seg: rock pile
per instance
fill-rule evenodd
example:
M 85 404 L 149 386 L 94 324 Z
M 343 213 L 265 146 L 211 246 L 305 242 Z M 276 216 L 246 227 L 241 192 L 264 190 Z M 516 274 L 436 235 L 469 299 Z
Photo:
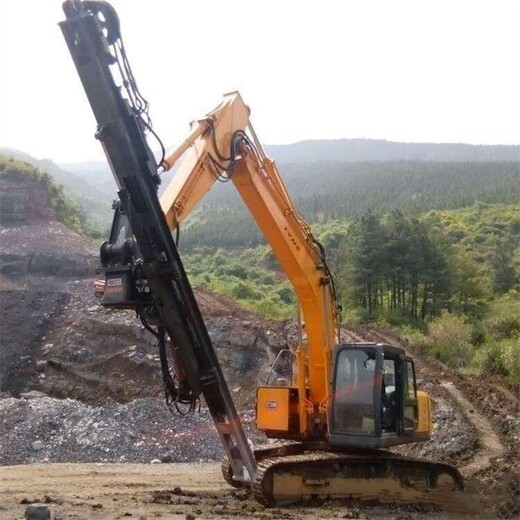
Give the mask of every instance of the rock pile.
M 184 417 L 170 414 L 163 400 L 156 398 L 137 399 L 130 403 L 122 404 L 110 399 L 102 406 L 90 406 L 75 400 L 45 397 L 0 399 L 0 422 L 3 426 L 0 441 L 0 465 L 45 462 L 193 462 L 219 460 L 224 454 L 208 410 L 203 407 L 199 413 Z M 242 418 L 248 435 L 256 446 L 266 439 L 253 426 L 254 415 L 252 411 L 242 412 Z

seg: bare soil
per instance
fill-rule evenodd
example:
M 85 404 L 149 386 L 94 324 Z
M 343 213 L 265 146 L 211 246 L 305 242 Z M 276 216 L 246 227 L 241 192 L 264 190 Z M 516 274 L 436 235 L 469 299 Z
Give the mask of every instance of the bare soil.
M 22 519 L 27 503 L 46 502 L 55 513 L 57 520 L 74 519 L 107 519 L 134 518 L 142 520 L 156 518 L 187 520 L 198 518 L 211 519 L 237 519 L 248 518 L 272 520 L 277 519 L 331 519 L 339 518 L 362 519 L 384 518 L 390 520 L 417 520 L 421 518 L 444 519 L 450 515 L 425 508 L 409 507 L 392 508 L 377 506 L 357 506 L 353 504 L 327 502 L 281 508 L 265 508 L 250 497 L 247 491 L 233 489 L 222 480 L 219 464 L 164 464 L 160 465 L 116 464 L 105 465 L 87 464 L 51 464 L 4 467 L 0 474 L 0 519 Z

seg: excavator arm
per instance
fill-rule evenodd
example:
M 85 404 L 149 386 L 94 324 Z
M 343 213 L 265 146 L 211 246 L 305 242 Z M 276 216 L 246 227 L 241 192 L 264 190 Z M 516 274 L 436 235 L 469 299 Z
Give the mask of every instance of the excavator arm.
M 219 179 L 233 183 L 294 288 L 305 327 L 306 340 L 301 342 L 294 354 L 297 376 L 293 381 L 280 377 L 275 386 L 267 385 L 259 387 L 257 397 L 257 425 L 268 437 L 294 440 L 298 443 L 255 449 L 258 472 L 251 486 L 252 493 L 261 503 L 272 505 L 318 496 L 371 496 L 366 488 L 368 481 L 378 489 L 378 495 L 384 499 L 387 490 L 392 489 L 392 500 L 398 502 L 440 500 L 445 490 L 436 489 L 437 495 L 400 486 L 409 476 L 435 485 L 445 475 L 449 487 L 462 488 L 462 478 L 455 468 L 445 464 L 398 457 L 388 452 L 374 453 L 373 449 L 429 439 L 431 420 L 428 395 L 415 389 L 413 363 L 399 347 L 375 343 L 344 344 L 340 342 L 334 283 L 322 248 L 303 219 L 298 215 L 275 163 L 266 156 L 251 124 L 249 111 L 237 91 L 225 95 L 222 103 L 197 124 L 185 141 L 163 161 L 164 169 L 171 168 L 180 162 L 177 171 L 161 197 L 161 204 L 171 231 L 183 221 Z M 395 385 L 396 405 L 393 410 L 383 409 L 384 377 Z M 224 475 L 230 484 L 229 472 L 224 465 Z
M 219 179 L 230 180 L 236 188 L 294 288 L 305 326 L 306 344 L 300 345 L 297 353 L 298 395 L 299 434 L 294 437 L 309 438 L 324 433 L 328 400 L 329 377 L 332 349 L 336 342 L 337 316 L 333 279 L 327 266 L 323 249 L 315 239 L 309 227 L 297 212 L 274 162 L 265 155 L 250 120 L 250 112 L 237 91 L 225 95 L 221 104 L 197 124 L 188 137 L 163 163 L 166 169 L 173 167 L 179 158 L 183 159 L 172 180 L 161 196 L 161 205 L 171 230 L 175 229 L 189 214 L 201 199 Z
M 220 177 L 225 174 L 224 169 L 230 168 L 230 152 L 235 132 L 246 128 L 249 120 L 249 110 L 244 104 L 238 92 L 225 95 L 221 104 L 203 119 L 196 122 L 195 126 L 187 137 L 169 156 L 165 157 L 162 163 L 164 170 L 169 170 L 178 162 L 182 163 L 161 196 L 161 205 L 165 214 L 168 224 L 172 230 L 187 217 L 202 198 Z

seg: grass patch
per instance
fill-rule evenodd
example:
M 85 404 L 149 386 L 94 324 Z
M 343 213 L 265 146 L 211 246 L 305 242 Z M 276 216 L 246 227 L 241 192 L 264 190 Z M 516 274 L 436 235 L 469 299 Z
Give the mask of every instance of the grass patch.
M 263 246 L 241 250 L 229 250 L 219 249 L 215 251 L 205 248 L 189 253 L 183 254 L 183 262 L 191 282 L 195 286 L 204 286 L 215 292 L 230 298 L 264 318 L 273 319 L 284 319 L 294 316 L 296 312 L 296 298 L 290 283 L 282 277 L 280 273 L 272 268 L 276 266 L 271 257 L 267 248 Z

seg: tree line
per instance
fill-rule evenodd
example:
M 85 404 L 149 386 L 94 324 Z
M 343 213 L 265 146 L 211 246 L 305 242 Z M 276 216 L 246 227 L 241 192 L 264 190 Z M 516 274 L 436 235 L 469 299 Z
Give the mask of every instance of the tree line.
M 367 212 L 347 226 L 336 225 L 336 232 L 325 233 L 340 286 L 343 290 L 347 307 L 360 309 L 366 318 L 374 318 L 380 315 L 393 317 L 400 316 L 403 321 L 425 321 L 427 317 L 439 315 L 442 310 L 469 315 L 477 315 L 485 311 L 486 302 L 494 295 L 498 295 L 519 287 L 520 279 L 520 205 L 505 206 L 480 204 L 468 209 L 449 212 L 430 212 L 420 218 L 395 210 L 383 215 Z

